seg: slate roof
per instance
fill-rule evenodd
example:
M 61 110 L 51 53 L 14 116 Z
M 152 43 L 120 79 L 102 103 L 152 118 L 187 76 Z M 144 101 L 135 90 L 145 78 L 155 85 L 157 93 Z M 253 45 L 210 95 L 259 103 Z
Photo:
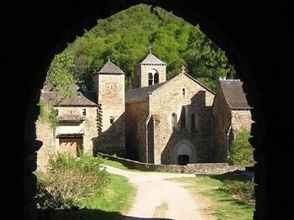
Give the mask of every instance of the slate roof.
M 41 95 L 41 98 L 47 103 L 51 102 L 50 103 L 55 106 L 97 106 L 96 100 L 96 96 L 95 92 L 77 92 L 77 94 L 69 98 L 64 98 L 61 96 L 56 93 L 58 92 L 50 91 L 43 91 Z
M 126 103 L 133 102 L 142 101 L 147 98 L 149 93 L 153 92 L 155 90 L 160 87 L 168 81 L 165 81 L 165 82 L 148 87 L 137 88 L 129 90 L 126 93 Z
M 109 60 L 108 60 L 106 64 L 102 67 L 98 73 L 103 74 L 124 74 L 124 72 L 116 65 Z
M 166 65 L 166 63 L 162 61 L 154 55 L 151 53 L 149 53 L 144 60 L 139 63 L 142 64 L 155 64 Z
M 222 91 L 225 99 L 227 103 L 231 109 L 248 110 L 253 108 L 251 107 L 250 107 L 247 101 L 246 96 L 242 87 L 243 84 L 244 83 L 239 80 L 220 80 L 219 82 L 220 88 Z

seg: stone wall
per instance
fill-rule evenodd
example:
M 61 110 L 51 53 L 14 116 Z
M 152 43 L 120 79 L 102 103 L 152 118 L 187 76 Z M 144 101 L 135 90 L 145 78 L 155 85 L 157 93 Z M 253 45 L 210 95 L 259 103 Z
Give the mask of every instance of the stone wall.
M 228 128 L 231 122 L 231 113 L 230 109 L 226 103 L 225 99 L 222 92 L 218 86 L 218 90 L 215 99 L 212 112 L 213 112 L 214 120 L 214 147 L 213 151 L 215 156 L 214 159 L 217 162 L 221 162 L 226 161 L 227 157 L 226 138 L 226 131 Z
M 242 129 L 245 129 L 249 131 L 253 122 L 251 116 L 251 111 L 249 110 L 233 110 L 231 114 L 232 114 L 232 127 L 233 129 L 236 133 Z
M 99 128 L 98 137 L 95 141 L 96 148 L 95 152 L 100 151 L 111 153 L 117 153 L 124 156 L 126 150 L 125 149 L 125 74 L 97 74 L 95 78 L 96 87 L 97 91 L 98 111 L 98 124 Z
M 101 153 L 98 153 L 101 157 L 112 160 L 117 161 L 121 163 L 130 169 L 134 169 L 144 171 L 154 171 L 163 172 L 184 173 L 188 173 L 202 175 L 214 175 L 221 174 L 234 171 L 239 170 L 245 171 L 245 167 L 235 166 L 231 166 L 226 163 L 199 163 L 184 165 L 174 165 L 154 164 L 150 164 L 132 160 L 115 156 L 110 155 Z
M 83 109 L 86 109 L 86 115 L 81 123 L 67 124 L 58 124 L 56 128 L 52 128 L 49 122 L 39 119 L 36 123 L 36 130 L 37 140 L 43 141 L 43 146 L 37 153 L 37 165 L 39 170 L 45 171 L 48 164 L 48 160 L 50 155 L 63 150 L 60 149 L 59 142 L 59 138 L 56 137 L 56 135 L 64 133 L 75 133 L 79 132 L 83 133 L 83 142 L 82 144 L 83 152 L 92 155 L 94 146 L 93 142 L 97 137 L 98 133 L 97 122 L 97 107 L 72 107 L 53 107 L 58 110 L 58 116 L 66 115 L 71 114 L 79 114 L 82 118 L 82 113 Z
M 55 139 L 54 135 L 53 130 L 48 122 L 42 121 L 39 119 L 36 123 L 36 139 L 42 142 L 42 148 L 38 151 L 37 152 L 37 170 L 39 170 L 45 172 L 47 168 L 48 164 L 49 157 L 51 153 L 54 153 L 55 149 Z
M 179 74 L 164 85 L 153 92 L 150 96 L 150 114 L 155 117 L 155 158 L 154 160 L 156 164 L 165 163 L 177 163 L 175 156 L 178 153 L 176 147 L 178 142 L 185 140 L 192 144 L 194 153 L 191 156 L 191 162 L 208 161 L 209 148 L 211 148 L 212 140 L 212 132 L 211 109 L 214 95 L 199 84 L 190 79 L 186 74 Z M 172 114 L 175 113 L 177 117 L 177 129 L 173 130 L 172 119 Z M 185 114 L 186 122 L 185 127 L 181 129 L 181 118 L 183 114 Z M 195 116 L 195 121 L 190 120 L 193 113 Z M 192 131 L 192 123 L 194 123 L 196 129 Z
M 142 102 L 127 103 L 126 106 L 126 121 L 128 122 L 126 126 L 126 139 L 128 156 L 129 156 L 134 159 L 136 159 L 142 161 L 146 161 L 146 152 L 145 148 L 146 138 L 146 129 L 145 125 L 147 117 L 148 117 L 149 109 L 149 105 L 147 100 Z

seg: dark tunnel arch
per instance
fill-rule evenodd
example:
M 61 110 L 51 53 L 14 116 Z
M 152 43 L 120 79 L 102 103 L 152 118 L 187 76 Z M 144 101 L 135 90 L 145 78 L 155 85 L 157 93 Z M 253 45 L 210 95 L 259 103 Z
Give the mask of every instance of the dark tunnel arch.
M 196 6 L 176 3 L 176 1 L 132 1 L 122 0 L 120 1 L 103 1 L 97 8 L 92 5 L 84 6 L 83 1 L 74 4 L 54 6 L 52 2 L 41 5 L 36 5 L 39 9 L 36 16 L 44 23 L 43 27 L 28 31 L 32 33 L 40 33 L 34 36 L 40 38 L 34 45 L 34 58 L 29 65 L 30 71 L 29 79 L 26 84 L 25 107 L 24 161 L 25 165 L 24 179 L 26 187 L 24 205 L 24 214 L 27 219 L 34 219 L 34 213 L 31 199 L 34 194 L 35 177 L 32 173 L 36 167 L 34 159 L 35 152 L 41 147 L 41 143 L 35 139 L 34 123 L 38 115 L 37 104 L 42 86 L 45 79 L 48 67 L 54 55 L 60 52 L 66 47 L 68 42 L 73 41 L 76 35 L 81 35 L 84 29 L 88 29 L 94 26 L 97 18 L 104 18 L 138 3 L 154 4 L 162 7 L 193 24 L 199 24 L 203 32 L 226 52 L 228 57 L 235 65 L 240 77 L 244 82 L 244 87 L 249 102 L 254 108 L 252 115 L 254 122 L 251 132 L 253 136 L 251 142 L 255 148 L 255 158 L 258 163 L 255 167 L 256 171 L 255 181 L 259 184 L 256 188 L 256 206 L 255 219 L 264 219 L 269 216 L 269 194 L 266 190 L 272 177 L 267 168 L 270 164 L 271 147 L 265 150 L 264 145 L 276 143 L 276 139 L 266 141 L 264 137 L 273 138 L 265 135 L 274 131 L 273 126 L 269 121 L 277 109 L 266 109 L 271 105 L 266 95 L 271 86 L 263 83 L 263 77 L 259 76 L 258 72 L 267 72 L 270 77 L 274 76 L 273 72 L 280 69 L 265 65 L 271 60 L 270 54 L 263 54 L 265 58 L 260 58 L 261 50 L 267 46 L 264 42 L 263 34 L 269 33 L 269 25 L 274 19 L 270 17 L 271 11 L 265 12 L 261 18 L 259 13 L 264 6 L 236 3 L 230 3 L 230 7 L 235 10 L 226 9 L 227 3 L 221 6 L 214 2 L 214 8 L 208 3 L 200 3 Z M 50 17 L 48 11 L 53 8 L 56 16 Z M 231 23 L 232 17 L 239 22 L 238 27 Z M 259 33 L 253 36 L 247 33 L 245 29 Z M 245 13 L 250 10 L 250 16 L 243 20 Z M 67 7 L 71 8 L 66 15 L 62 15 Z M 276 11 L 276 7 L 270 6 L 272 10 Z M 46 40 L 45 44 L 41 45 L 42 40 Z M 283 21 L 283 17 L 277 18 Z M 280 51 L 274 45 L 275 50 Z M 278 207 L 283 208 L 276 203 Z

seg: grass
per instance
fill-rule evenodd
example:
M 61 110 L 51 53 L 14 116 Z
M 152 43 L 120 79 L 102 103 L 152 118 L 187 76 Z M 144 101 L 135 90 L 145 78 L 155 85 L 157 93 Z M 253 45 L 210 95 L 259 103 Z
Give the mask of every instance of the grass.
M 237 199 L 231 194 L 224 190 L 223 189 L 228 182 L 225 177 L 216 178 L 211 176 L 199 176 L 195 177 L 190 177 L 176 178 L 172 180 L 179 181 L 185 183 L 185 187 L 193 193 L 197 193 L 206 198 L 210 201 L 210 207 L 214 216 L 217 217 L 217 220 L 252 220 L 253 218 L 254 206 L 245 202 L 241 201 Z
M 103 164 L 117 168 L 125 170 L 129 170 L 128 167 L 127 167 L 121 163 L 117 161 L 112 160 L 104 158 L 101 158 L 101 159 L 103 162 Z
M 135 196 L 136 190 L 135 192 L 135 187 L 129 183 L 127 178 L 122 176 L 110 174 L 110 178 L 111 180 L 110 182 L 104 190 L 103 196 L 99 196 L 93 197 L 83 201 L 81 206 L 90 209 L 97 209 L 109 212 L 121 212 L 123 213 L 128 211 L 128 209 L 131 205 Z

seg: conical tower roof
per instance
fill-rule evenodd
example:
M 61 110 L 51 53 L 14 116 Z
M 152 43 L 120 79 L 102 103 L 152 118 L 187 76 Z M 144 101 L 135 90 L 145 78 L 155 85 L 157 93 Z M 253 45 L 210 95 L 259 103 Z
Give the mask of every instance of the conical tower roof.
M 107 74 L 124 74 L 124 72 L 116 65 L 109 60 L 111 59 L 109 59 L 106 64 L 102 67 L 98 73 Z
M 162 61 L 150 52 L 142 62 L 139 63 L 142 64 L 151 64 L 151 65 L 153 64 L 166 65 L 166 63 Z

